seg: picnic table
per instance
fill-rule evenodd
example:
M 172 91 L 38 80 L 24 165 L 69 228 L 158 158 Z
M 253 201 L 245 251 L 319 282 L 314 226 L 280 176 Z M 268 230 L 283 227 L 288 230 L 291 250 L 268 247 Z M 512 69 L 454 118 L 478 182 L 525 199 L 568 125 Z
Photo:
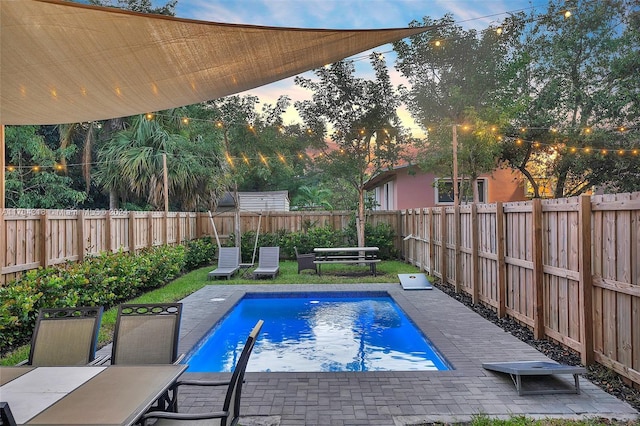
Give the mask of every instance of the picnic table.
M 333 248 L 314 248 L 314 252 L 316 256 L 314 263 L 318 268 L 318 275 L 321 275 L 321 265 L 326 264 L 339 264 L 368 265 L 373 276 L 376 276 L 376 264 L 382 260 L 378 258 L 379 247 L 335 247 Z

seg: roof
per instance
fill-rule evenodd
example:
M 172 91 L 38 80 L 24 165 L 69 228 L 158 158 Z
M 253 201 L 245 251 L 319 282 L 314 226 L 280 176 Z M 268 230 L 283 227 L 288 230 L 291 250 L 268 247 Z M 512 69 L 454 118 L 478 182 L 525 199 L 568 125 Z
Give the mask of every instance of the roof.
M 381 171 L 371 178 L 365 182 L 364 187 L 365 190 L 371 190 L 390 180 L 397 175 L 397 171 L 401 169 L 413 167 L 418 167 L 414 164 L 406 163 L 401 165 L 396 166 Z
M 58 0 L 0 0 L 0 24 L 2 29 L 0 83 L 0 125 L 61 124 L 107 119 L 163 110 L 219 98 L 254 88 L 304 72 L 387 43 L 426 31 L 428 27 L 362 30 L 303 29 L 217 23 L 138 13 L 119 9 L 93 6 Z

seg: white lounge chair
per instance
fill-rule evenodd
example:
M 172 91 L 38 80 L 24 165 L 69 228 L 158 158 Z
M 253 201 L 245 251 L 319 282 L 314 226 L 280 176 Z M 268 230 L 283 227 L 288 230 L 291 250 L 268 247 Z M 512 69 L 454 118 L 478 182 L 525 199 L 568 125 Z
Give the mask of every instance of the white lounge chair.
M 275 278 L 279 271 L 279 247 L 260 247 L 259 256 L 258 266 L 253 272 L 253 278 L 256 279 L 262 276 L 268 276 L 272 278 Z
M 218 267 L 214 270 L 208 273 L 208 279 L 213 279 L 219 277 L 223 277 L 230 279 L 240 268 L 240 247 L 221 247 L 219 252 L 218 261 Z

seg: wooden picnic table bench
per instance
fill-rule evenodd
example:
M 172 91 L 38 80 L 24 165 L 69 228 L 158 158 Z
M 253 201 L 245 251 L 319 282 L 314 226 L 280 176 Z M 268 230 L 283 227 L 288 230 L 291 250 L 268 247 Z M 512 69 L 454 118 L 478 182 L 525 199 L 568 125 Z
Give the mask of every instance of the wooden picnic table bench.
M 377 255 L 379 247 L 336 247 L 334 248 L 314 248 L 314 252 L 316 256 L 314 263 L 318 268 L 318 275 L 321 275 L 321 264 L 349 264 L 360 265 L 365 264 L 369 266 L 372 275 L 377 276 L 376 265 L 380 260 Z

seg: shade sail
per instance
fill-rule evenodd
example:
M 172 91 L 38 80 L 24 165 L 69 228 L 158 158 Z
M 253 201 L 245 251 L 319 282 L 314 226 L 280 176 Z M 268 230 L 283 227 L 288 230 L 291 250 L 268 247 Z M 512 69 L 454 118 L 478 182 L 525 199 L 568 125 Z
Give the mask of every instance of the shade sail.
M 57 124 L 98 120 L 162 110 L 218 98 L 257 87 L 310 70 L 366 50 L 422 32 L 428 28 L 407 28 L 364 30 L 301 29 L 215 23 L 152 15 L 54 0 L 0 0 L 1 8 L 0 51 L 0 125 Z

